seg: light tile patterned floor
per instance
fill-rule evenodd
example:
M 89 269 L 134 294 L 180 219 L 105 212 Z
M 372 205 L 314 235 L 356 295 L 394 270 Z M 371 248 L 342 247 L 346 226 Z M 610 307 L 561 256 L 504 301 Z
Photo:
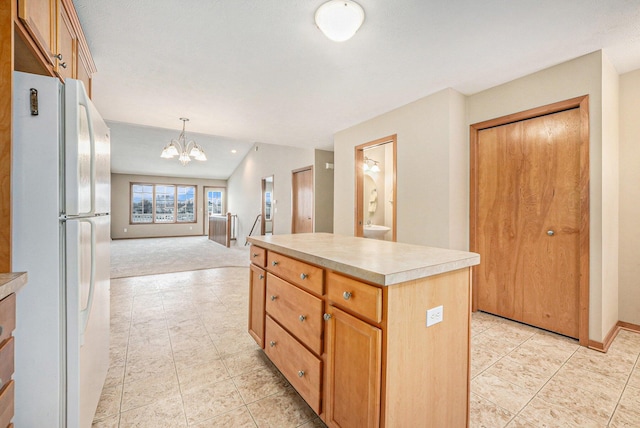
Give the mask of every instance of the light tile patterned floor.
M 111 366 L 94 422 L 93 427 L 278 427 L 324 427 L 322 423 L 260 351 L 246 331 L 248 304 L 248 268 L 221 268 L 188 272 L 117 279 L 112 280 Z M 640 427 L 640 334 L 621 331 L 607 355 L 579 347 L 576 341 L 482 313 L 475 313 L 472 324 L 472 368 L 471 427 Z

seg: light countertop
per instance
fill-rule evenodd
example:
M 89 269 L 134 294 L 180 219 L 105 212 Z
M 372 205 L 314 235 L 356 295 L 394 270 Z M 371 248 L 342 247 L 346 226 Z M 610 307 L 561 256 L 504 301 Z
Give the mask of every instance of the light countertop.
M 248 241 L 263 248 L 370 282 L 376 284 L 387 286 L 443 273 L 480 264 L 480 255 L 476 253 L 378 240 L 323 233 L 302 234 L 259 236 L 248 237 Z
M 23 286 L 27 283 L 27 272 L 22 272 L 20 273 L 0 273 L 0 300 L 1 300 L 13 293 L 17 292 Z

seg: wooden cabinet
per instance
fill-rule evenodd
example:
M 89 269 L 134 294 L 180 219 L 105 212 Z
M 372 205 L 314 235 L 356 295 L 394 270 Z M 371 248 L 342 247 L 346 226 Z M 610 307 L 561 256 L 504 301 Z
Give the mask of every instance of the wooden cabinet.
M 57 47 L 56 30 L 56 21 L 58 0 L 18 0 L 18 18 L 23 23 L 25 28 L 35 45 L 39 48 L 47 62 L 52 66 L 54 65 L 55 52 Z
M 325 262 L 314 265 L 268 249 L 265 258 L 256 246 L 251 249 L 251 260 L 263 265 L 251 264 L 250 333 L 276 366 L 329 427 L 349 428 L 442 427 L 468 427 L 470 383 L 470 267 L 456 267 L 451 271 L 385 286 L 369 283 L 325 267 Z M 443 322 L 426 327 L 426 309 L 444 307 Z M 261 273 L 266 272 L 266 294 L 255 292 Z M 256 331 L 264 327 L 264 338 L 260 338 Z
M 250 267 L 249 302 L 249 313 L 248 328 L 251 335 L 260 347 L 264 348 L 264 331 L 265 309 L 265 287 L 266 281 L 264 269 L 252 264 Z
M 14 414 L 14 381 L 11 379 L 14 371 L 14 340 L 12 333 L 15 328 L 15 294 L 11 294 L 0 301 L 0 427 L 8 427 Z
M 327 321 L 326 337 L 327 355 L 325 404 L 326 422 L 329 426 L 346 428 L 351 427 L 376 428 L 380 426 L 380 413 L 382 354 L 382 330 L 356 318 L 330 305 L 326 314 Z
M 91 96 L 91 79 L 96 70 L 74 7 L 71 0 L 17 0 L 18 4 L 15 26 L 17 36 L 15 40 L 14 58 L 15 70 L 32 73 L 49 75 L 58 77 L 63 81 L 69 77 L 83 81 L 87 93 Z
M 69 78 L 77 78 L 77 37 L 76 32 L 71 23 L 71 19 L 67 8 L 59 1 L 57 11 L 57 43 L 56 58 L 54 70 L 63 80 Z
M 265 353 L 316 413 L 321 414 L 322 361 L 269 316 L 268 314 L 266 318 L 265 343 Z

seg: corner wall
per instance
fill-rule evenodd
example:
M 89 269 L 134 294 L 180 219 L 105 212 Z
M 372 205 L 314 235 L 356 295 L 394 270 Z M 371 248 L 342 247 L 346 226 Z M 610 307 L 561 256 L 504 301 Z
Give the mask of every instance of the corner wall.
M 619 293 L 618 300 L 620 321 L 640 325 L 640 176 L 640 122 L 638 115 L 640 108 L 640 69 L 620 76 L 620 95 L 619 99 L 620 119 L 620 167 L 619 171 L 620 191 L 620 204 L 619 227 L 622 232 L 619 238 Z
M 334 160 L 334 153 L 330 151 L 319 150 L 315 150 L 314 181 L 314 231 L 317 232 L 333 233 L 333 204 L 334 182 L 334 169 L 327 169 L 327 163 L 333 166 Z
M 468 249 L 468 152 L 465 135 L 464 96 L 451 89 L 446 89 L 342 131 L 334 134 L 335 166 L 335 181 L 340 184 L 334 190 L 334 233 L 354 236 L 355 186 L 355 146 L 397 133 L 397 194 L 394 198 L 397 208 L 397 241 L 444 248 Z
M 111 173 L 111 239 L 185 236 L 204 235 L 204 220 L 205 215 L 203 206 L 204 193 L 203 186 L 226 187 L 228 183 L 224 180 L 218 180 L 172 177 L 123 174 Z M 130 186 L 131 182 L 136 183 L 165 184 L 183 184 L 196 186 L 196 223 L 148 224 L 130 224 Z M 127 232 L 123 232 L 126 227 Z
M 257 215 L 261 213 L 261 179 L 273 175 L 274 179 L 273 190 L 273 204 L 274 234 L 286 234 L 291 233 L 292 212 L 291 207 L 292 171 L 296 169 L 314 164 L 314 150 L 267 144 L 256 144 L 248 153 L 228 180 L 227 191 L 228 211 L 238 215 L 237 245 L 242 246 L 251 230 Z M 253 235 L 260 235 L 259 224 L 254 231 Z

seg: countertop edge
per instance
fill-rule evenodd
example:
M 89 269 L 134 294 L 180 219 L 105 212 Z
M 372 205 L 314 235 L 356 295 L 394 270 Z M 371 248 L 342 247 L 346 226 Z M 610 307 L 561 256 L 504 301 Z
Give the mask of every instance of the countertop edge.
M 477 265 L 480 263 L 480 255 L 470 252 L 468 257 L 462 257 L 457 260 L 390 274 L 384 274 L 368 270 L 341 262 L 288 247 L 284 247 L 279 244 L 265 241 L 256 237 L 247 237 L 250 243 L 281 254 L 288 256 L 325 268 L 375 284 L 383 286 L 388 286 L 432 276 Z
M 0 300 L 1 300 L 13 293 L 18 291 L 27 283 L 28 277 L 27 272 L 17 272 L 15 273 L 0 273 Z

